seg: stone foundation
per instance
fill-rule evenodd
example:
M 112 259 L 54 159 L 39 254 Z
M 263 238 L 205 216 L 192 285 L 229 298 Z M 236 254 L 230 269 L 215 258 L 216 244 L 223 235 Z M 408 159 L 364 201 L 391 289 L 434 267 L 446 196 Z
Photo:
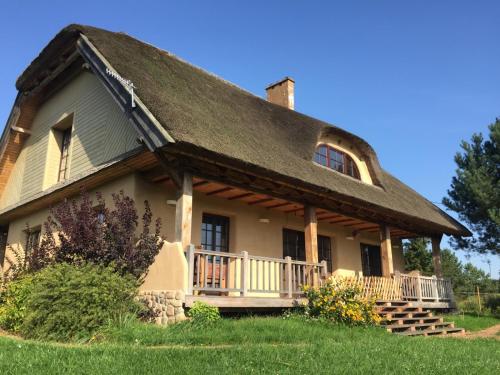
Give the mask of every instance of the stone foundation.
M 185 293 L 181 290 L 163 290 L 159 291 L 143 291 L 139 293 L 139 298 L 147 304 L 151 308 L 152 308 L 159 313 L 155 320 L 156 324 L 163 325 L 172 324 L 186 320 L 183 307 L 183 304 L 185 300 Z

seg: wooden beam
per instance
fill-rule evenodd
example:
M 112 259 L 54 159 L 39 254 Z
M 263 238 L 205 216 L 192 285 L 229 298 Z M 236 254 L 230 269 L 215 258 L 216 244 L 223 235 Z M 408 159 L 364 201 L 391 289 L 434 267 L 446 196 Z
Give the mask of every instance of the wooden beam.
M 392 248 L 391 241 L 390 230 L 389 226 L 385 225 L 381 225 L 380 228 L 381 250 L 382 271 L 383 277 L 390 277 L 394 273 L 392 253 Z
M 263 203 L 264 203 L 275 200 L 275 198 L 263 198 L 265 199 L 260 199 L 256 201 L 249 202 L 248 205 L 257 205 Z
M 15 132 L 22 133 L 22 134 L 31 135 L 32 133 L 30 129 L 23 128 L 15 126 L 11 126 L 11 130 Z
M 304 210 L 304 208 L 302 207 L 298 208 L 296 208 L 284 211 L 286 213 L 293 213 L 298 212 Z
M 295 203 L 289 202 L 284 202 L 286 203 L 281 203 L 265 207 L 268 209 L 275 209 L 281 207 L 283 207 L 294 204 Z
M 172 162 L 168 159 L 164 153 L 160 151 L 156 151 L 158 152 L 154 152 L 155 158 L 156 157 L 160 164 L 167 174 L 173 181 L 174 185 L 177 189 L 182 189 L 183 183 L 181 174 L 178 169 L 174 167 Z M 191 190 L 192 188 L 192 177 L 191 179 Z
M 341 215 L 331 214 L 332 215 L 322 216 L 317 215 L 319 216 L 317 216 L 318 220 L 328 220 L 342 217 Z
M 318 259 L 317 224 L 316 208 L 308 205 L 304 209 L 305 240 L 305 252 L 306 262 L 314 263 L 318 263 Z M 318 281 L 316 273 L 312 271 L 313 277 L 313 286 L 318 286 Z
M 192 228 L 192 195 L 193 191 L 192 178 L 191 174 L 184 172 L 182 178 L 182 182 L 181 187 L 178 191 L 178 196 L 176 204 L 175 231 L 175 241 L 181 243 L 183 250 L 187 251 L 187 247 L 191 244 Z
M 227 198 L 229 200 L 235 200 L 244 198 L 249 197 L 255 195 L 255 193 L 247 192 L 249 193 L 245 193 L 239 194 L 238 195 Z
M 442 238 L 442 234 L 441 236 L 435 236 L 431 238 L 432 246 L 432 253 L 434 268 L 434 274 L 438 277 L 442 277 L 441 253 L 440 244 Z
M 206 193 L 207 196 L 210 196 L 225 192 L 235 189 L 231 187 L 223 187 L 225 188 L 220 188 L 213 191 L 209 192 Z
M 210 183 L 210 181 L 204 180 L 202 181 L 200 181 L 193 184 L 193 188 L 194 188 L 205 185 L 209 183 Z

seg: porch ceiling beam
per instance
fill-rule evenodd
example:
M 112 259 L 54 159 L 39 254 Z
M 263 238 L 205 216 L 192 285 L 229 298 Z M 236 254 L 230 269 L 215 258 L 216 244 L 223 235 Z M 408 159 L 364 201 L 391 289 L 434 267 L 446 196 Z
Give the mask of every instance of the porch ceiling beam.
M 193 188 L 194 188 L 205 185 L 210 183 L 209 181 L 205 180 L 201 181 L 200 181 L 193 184 Z
M 326 216 L 317 216 L 318 220 L 325 220 L 325 221 L 327 220 L 334 219 L 342 217 L 341 215 L 328 215 Z
M 286 213 L 293 213 L 301 211 L 305 210 L 304 209 L 304 207 L 299 207 L 301 208 L 296 208 L 284 211 Z
M 348 227 L 352 227 L 356 229 L 365 229 L 363 230 L 370 229 L 375 229 L 379 227 L 377 224 L 371 223 L 354 223 L 352 224 L 348 224 L 344 226 Z
M 275 200 L 275 198 L 263 198 L 265 199 L 260 199 L 256 201 L 249 202 L 248 205 L 257 205 L 263 203 L 269 202 Z
M 384 212 L 384 209 L 365 202 L 359 203 L 347 201 L 344 196 L 337 194 L 333 195 L 327 192 L 313 191 L 304 187 L 281 181 L 277 183 L 275 177 L 264 175 L 249 177 L 249 172 L 235 165 L 234 161 L 222 159 L 215 163 L 209 152 L 193 153 L 186 146 L 172 144 L 165 152 L 182 159 L 186 168 L 196 176 L 224 183 L 243 189 L 252 191 L 257 194 L 263 194 L 290 201 L 299 204 L 310 204 L 320 208 L 364 221 L 386 223 L 416 233 L 429 236 L 440 232 L 439 225 L 433 224 L 432 230 L 429 230 L 428 223 L 424 223 L 424 219 L 418 219 L 418 223 L 414 221 L 410 222 L 404 218 L 397 217 L 392 213 Z M 442 233 L 448 233 L 449 229 L 443 228 Z M 268 180 L 274 177 L 274 182 Z
M 230 191 L 234 189 L 233 187 L 223 187 L 225 188 L 220 188 L 206 193 L 207 196 L 217 195 L 218 194 Z
M 287 206 L 294 204 L 290 202 L 283 202 L 285 203 L 281 203 L 265 207 L 268 209 L 274 209 Z
M 353 222 L 351 221 L 362 223 L 362 221 L 359 221 L 359 220 L 347 217 L 343 216 L 345 217 L 340 217 L 333 220 L 330 220 L 329 223 L 334 224 L 344 223 Z
M 249 193 L 245 193 L 239 194 L 238 195 L 227 198 L 229 200 L 235 200 L 244 198 L 249 197 L 255 195 L 255 193 L 247 192 Z

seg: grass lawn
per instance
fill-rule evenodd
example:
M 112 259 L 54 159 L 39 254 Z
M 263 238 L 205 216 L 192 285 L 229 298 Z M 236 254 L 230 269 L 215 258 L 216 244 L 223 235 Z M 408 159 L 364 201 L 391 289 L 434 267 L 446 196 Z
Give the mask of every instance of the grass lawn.
M 477 331 L 482 330 L 495 325 L 500 324 L 500 318 L 495 317 L 490 315 L 483 316 L 479 316 L 473 313 L 466 313 L 462 314 L 456 313 L 458 314 L 448 314 L 444 316 L 445 321 L 454 321 L 456 327 L 464 328 L 467 331 Z
M 212 327 L 196 329 L 186 323 L 165 328 L 140 324 L 127 324 L 120 328 L 107 331 L 104 343 L 87 345 L 67 345 L 33 342 L 4 337 L 0 338 L 0 374 L 42 373 L 59 374 L 137 374 L 141 373 L 190 374 L 235 374 L 258 373 L 281 374 L 331 373 L 342 374 L 393 373 L 437 374 L 448 373 L 487 374 L 500 372 L 500 342 L 492 339 L 465 340 L 452 338 L 407 338 L 390 334 L 379 328 L 353 328 L 341 327 L 319 322 L 306 322 L 296 319 L 283 320 L 277 317 L 260 317 L 256 318 L 224 319 Z

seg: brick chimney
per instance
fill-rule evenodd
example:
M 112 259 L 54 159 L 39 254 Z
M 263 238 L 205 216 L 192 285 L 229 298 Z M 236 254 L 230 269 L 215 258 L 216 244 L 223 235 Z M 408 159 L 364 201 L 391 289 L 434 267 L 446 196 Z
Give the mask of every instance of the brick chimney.
M 281 80 L 268 86 L 266 89 L 267 95 L 267 99 L 269 102 L 283 106 L 292 110 L 294 109 L 294 81 L 291 77 L 286 77 Z

